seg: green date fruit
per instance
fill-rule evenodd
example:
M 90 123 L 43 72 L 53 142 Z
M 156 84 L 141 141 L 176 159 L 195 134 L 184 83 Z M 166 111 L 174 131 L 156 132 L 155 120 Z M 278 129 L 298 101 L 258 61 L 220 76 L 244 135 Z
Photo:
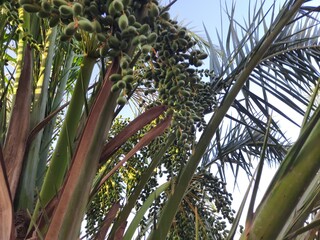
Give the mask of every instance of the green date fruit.
M 156 42 L 158 36 L 157 35 L 155 32 L 153 32 L 149 34 L 147 38 L 147 43 L 150 44 L 154 44 L 152 43 Z
M 149 15 L 152 17 L 158 17 L 159 13 L 159 9 L 158 7 L 155 3 L 151 2 L 149 10 Z
M 74 35 L 77 29 L 75 25 L 75 22 L 71 22 L 65 27 L 64 32 L 67 36 L 70 36 Z
M 84 19 L 84 18 L 80 20 L 79 19 L 78 24 L 79 28 L 90 33 L 94 32 L 94 27 L 92 21 L 91 23 L 88 19 Z
M 48 13 L 51 12 L 51 8 L 52 8 L 51 4 L 46 0 L 43 0 L 41 3 L 41 8 L 42 6 L 43 11 L 48 12 Z
M 121 42 L 120 42 L 118 38 L 114 36 L 110 36 L 108 40 L 108 43 L 111 48 L 119 49 L 120 47 Z
M 126 15 L 127 14 L 123 14 L 119 17 L 118 22 L 118 24 L 121 31 L 125 30 L 128 26 L 128 19 Z
M 126 86 L 126 82 L 123 80 L 121 80 L 117 82 L 117 85 L 119 89 L 124 89 Z
M 60 19 L 59 16 L 56 16 L 52 17 L 49 21 L 49 26 L 52 28 L 58 25 Z
M 83 13 L 83 7 L 80 3 L 76 2 L 75 2 L 72 7 L 73 11 L 73 15 L 76 17 L 77 16 L 81 16 Z
M 42 8 L 38 5 L 32 4 L 23 4 L 22 6 L 25 11 L 31 13 L 36 13 L 40 11 L 41 9 Z
M 114 82 L 118 81 L 122 79 L 122 76 L 120 74 L 116 73 L 114 75 L 113 73 L 110 77 L 110 79 L 113 83 Z
M 117 103 L 120 105 L 125 105 L 127 103 L 127 99 L 125 97 L 121 96 L 120 95 L 117 99 Z
M 59 11 L 61 15 L 68 16 L 72 16 L 74 13 L 72 7 L 66 5 L 62 5 L 59 7 Z
M 133 75 L 127 75 L 123 77 L 123 81 L 125 81 L 127 83 L 131 83 L 135 80 L 134 79 Z
M 63 0 L 54 0 L 52 1 L 55 6 L 58 7 L 62 6 L 63 5 L 68 5 L 68 2 Z

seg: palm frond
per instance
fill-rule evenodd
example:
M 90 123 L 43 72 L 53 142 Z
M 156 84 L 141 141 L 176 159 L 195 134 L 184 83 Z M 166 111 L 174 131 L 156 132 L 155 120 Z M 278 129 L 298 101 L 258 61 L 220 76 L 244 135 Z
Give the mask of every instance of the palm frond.
M 231 170 L 236 178 L 238 173 L 237 167 L 244 169 L 247 173 L 251 174 L 251 167 L 252 167 L 249 156 L 258 158 L 262 149 L 265 132 L 267 127 L 265 123 L 261 124 L 262 122 L 263 115 L 246 117 L 240 111 L 240 116 L 237 118 L 230 115 L 227 116 L 230 121 L 227 126 L 221 126 L 217 132 L 216 137 L 211 143 L 211 144 L 203 158 L 202 163 L 202 168 L 207 168 L 214 164 L 223 171 L 225 164 L 230 165 Z M 287 150 L 290 145 L 277 133 L 277 129 L 272 128 L 270 134 L 267 144 L 267 149 L 266 158 L 272 159 L 274 163 L 282 160 Z
M 320 48 L 318 34 L 320 30 L 317 8 L 308 8 L 304 5 L 299 12 L 286 26 L 264 55 L 262 59 L 250 75 L 241 92 L 235 101 L 229 116 L 231 127 L 220 129 L 202 161 L 202 167 L 207 167 L 214 163 L 219 163 L 220 171 L 225 163 L 236 164 L 249 173 L 250 163 L 246 155 L 255 156 L 259 151 L 257 144 L 263 137 L 266 132 L 265 122 L 273 112 L 275 121 L 271 122 L 270 141 L 267 151 L 266 159 L 274 161 L 281 161 L 290 142 L 279 122 L 289 122 L 294 126 L 300 127 L 303 116 L 308 106 L 309 100 L 320 76 L 319 56 Z M 280 15 L 274 14 L 278 11 L 275 2 L 267 9 L 264 0 L 260 6 L 256 0 L 251 13 L 243 24 L 237 21 L 234 16 L 236 9 L 234 5 L 227 12 L 229 24 L 225 42 L 223 42 L 224 36 L 218 35 L 219 49 L 214 45 L 206 30 L 208 40 L 207 44 L 210 55 L 210 68 L 215 72 L 211 80 L 211 84 L 220 105 L 222 105 L 227 92 L 235 82 L 240 71 L 246 68 L 246 63 L 257 51 L 257 46 L 259 42 L 268 32 L 273 23 L 283 15 L 280 9 Z M 315 104 L 311 109 L 315 110 Z

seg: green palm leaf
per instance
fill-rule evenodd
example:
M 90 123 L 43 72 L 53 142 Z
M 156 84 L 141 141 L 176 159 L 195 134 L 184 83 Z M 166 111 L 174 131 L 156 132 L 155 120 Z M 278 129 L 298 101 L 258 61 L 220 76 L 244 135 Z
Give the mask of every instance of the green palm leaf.
M 319 78 L 319 41 L 317 33 L 320 27 L 317 18 L 317 13 L 306 7 L 302 7 L 295 18 L 288 23 L 270 46 L 252 72 L 229 111 L 229 127 L 221 127 L 202 161 L 202 167 L 207 167 L 214 163 L 219 162 L 220 171 L 224 171 L 224 163 L 235 164 L 250 174 L 250 164 L 247 157 L 243 157 L 245 152 L 252 156 L 256 156 L 259 151 L 256 144 L 266 132 L 265 123 L 273 111 L 276 120 L 272 120 L 270 135 L 266 159 L 270 161 L 281 161 L 290 143 L 278 122 L 288 122 L 294 126 L 299 127 L 308 105 L 311 94 Z M 207 39 L 206 45 L 210 54 L 210 68 L 215 72 L 210 82 L 220 105 L 224 105 L 224 98 L 233 85 L 238 75 L 246 66 L 246 62 L 255 55 L 259 48 L 254 48 L 262 38 L 268 34 L 271 24 L 282 16 L 281 12 L 276 19 L 277 6 L 275 2 L 265 11 L 265 0 L 260 6 L 256 0 L 253 10 L 248 16 L 248 20 L 241 24 L 234 17 L 235 8 L 234 4 L 228 12 L 229 24 L 225 42 L 222 41 L 224 36 L 218 35 L 219 49 L 213 43 L 206 29 Z M 314 111 L 316 104 L 310 107 Z

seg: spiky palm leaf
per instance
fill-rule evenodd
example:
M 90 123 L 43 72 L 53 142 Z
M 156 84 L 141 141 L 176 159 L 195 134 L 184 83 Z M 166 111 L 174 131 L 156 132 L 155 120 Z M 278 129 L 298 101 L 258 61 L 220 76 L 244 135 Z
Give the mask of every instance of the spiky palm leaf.
M 319 55 L 320 51 L 318 33 L 320 28 L 316 13 L 313 8 L 303 7 L 292 21 L 287 24 L 281 33 L 272 44 L 250 75 L 229 112 L 231 129 L 222 128 L 218 130 L 215 138 L 203 159 L 202 166 L 206 167 L 218 161 L 222 173 L 225 163 L 236 164 L 236 168 L 240 167 L 250 174 L 248 158 L 243 156 L 243 151 L 255 156 L 259 151 L 259 142 L 266 131 L 266 122 L 272 113 L 274 119 L 299 127 L 308 105 L 309 100 L 319 78 Z M 214 45 L 206 29 L 208 40 L 205 44 L 210 54 L 210 67 L 214 74 L 211 79 L 211 83 L 220 105 L 224 104 L 224 97 L 234 83 L 237 76 L 246 66 L 246 62 L 255 54 L 259 46 L 259 41 L 267 34 L 272 24 L 276 19 L 277 6 L 275 2 L 269 8 L 265 9 L 265 0 L 260 6 L 256 0 L 253 12 L 243 24 L 239 23 L 234 16 L 236 9 L 234 4 L 228 14 L 229 25 L 225 43 L 222 36 L 218 36 L 219 46 Z M 267 160 L 282 161 L 286 148 L 290 143 L 278 121 L 272 121 L 268 149 Z M 282 17 L 281 11 L 277 19 Z
M 230 120 L 230 125 L 226 126 L 222 125 L 220 129 L 216 132 L 216 138 L 212 140 L 207 152 L 204 156 L 202 162 L 202 168 L 209 168 L 213 163 L 219 168 L 222 178 L 226 180 L 223 170 L 227 164 L 236 177 L 240 169 L 244 169 L 247 173 L 251 173 L 252 165 L 251 161 L 249 161 L 250 156 L 257 157 L 260 155 L 265 133 L 261 129 L 261 127 L 265 128 L 266 123 L 260 124 L 247 117 L 243 117 L 241 121 L 231 116 L 227 116 Z M 286 143 L 277 133 L 275 129 L 272 129 L 268 143 L 269 150 L 267 153 L 267 158 L 273 161 L 281 161 L 290 145 L 286 145 Z M 255 117 L 261 121 L 259 117 Z

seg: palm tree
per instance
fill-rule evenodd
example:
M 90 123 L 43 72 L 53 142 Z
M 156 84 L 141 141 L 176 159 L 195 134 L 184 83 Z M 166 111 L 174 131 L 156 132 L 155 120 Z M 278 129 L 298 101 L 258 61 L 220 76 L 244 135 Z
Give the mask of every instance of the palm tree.
M 227 235 L 225 220 L 233 221 L 230 194 L 225 190 L 224 165 L 228 163 L 235 168 L 235 174 L 241 168 L 250 171 L 247 155 L 281 161 L 288 150 L 288 144 L 276 121 L 271 118 L 271 110 L 281 114 L 280 110 L 269 101 L 271 95 L 306 117 L 301 138 L 289 151 L 268 193 L 272 193 L 263 203 L 270 208 L 261 207 L 255 216 L 248 217 L 248 229 L 242 237 L 268 236 L 286 236 L 300 230 L 314 205 L 306 204 L 317 199 L 312 187 L 306 188 L 318 169 L 314 162 L 307 167 L 313 170 L 312 174 L 302 169 L 308 177 L 292 198 L 299 211 L 303 205 L 306 210 L 295 226 L 296 215 L 291 216 L 292 221 L 282 228 L 270 227 L 269 235 L 259 232 L 265 217 L 264 209 L 271 213 L 273 195 L 276 201 L 283 200 L 273 194 L 272 189 L 306 157 L 298 152 L 302 149 L 310 150 L 310 142 L 316 144 L 314 131 L 318 118 L 315 97 L 310 99 L 311 89 L 317 88 L 318 77 L 315 65 L 317 61 L 317 21 L 312 14 L 314 9 L 305 7 L 302 1 L 287 1 L 277 17 L 274 5 L 268 12 L 274 12 L 270 26 L 261 37 L 257 34 L 260 24 L 267 23 L 262 7 L 257 7 L 253 21 L 243 28 L 243 38 L 236 35 L 237 23 L 233 17 L 233 9 L 230 15 L 230 29 L 226 45 L 221 42 L 218 50 L 209 40 L 206 44 L 210 52 L 212 71 L 198 69 L 207 55 L 198 46 L 201 42 L 199 38 L 170 18 L 168 11 L 170 5 L 161 7 L 157 1 L 129 1 L 125 0 L 89 1 L 12 1 L 1 4 L 1 60 L 1 88 L 0 181 L 2 194 L 0 203 L 1 239 L 29 238 L 60 239 L 78 239 L 84 217 L 87 224 L 85 237 L 99 239 L 129 239 L 147 236 L 151 239 L 180 238 L 193 238 L 224 239 Z M 120 114 L 127 102 L 139 113 L 134 120 L 121 118 Z M 213 176 L 209 169 L 212 164 L 218 164 L 221 177 Z M 223 119 L 230 119 L 230 127 L 219 127 Z M 213 112 L 210 122 L 206 123 L 203 116 Z M 201 81 L 201 75 L 209 76 L 211 82 Z M 230 114 L 231 106 L 237 113 L 238 118 Z M 201 131 L 201 137 L 197 142 L 195 133 Z M 295 122 L 291 117 L 282 114 L 285 119 Z M 256 89 L 261 89 L 262 95 L 257 94 Z M 285 182 L 284 188 L 291 190 Z M 132 212 L 136 216 L 130 221 Z

